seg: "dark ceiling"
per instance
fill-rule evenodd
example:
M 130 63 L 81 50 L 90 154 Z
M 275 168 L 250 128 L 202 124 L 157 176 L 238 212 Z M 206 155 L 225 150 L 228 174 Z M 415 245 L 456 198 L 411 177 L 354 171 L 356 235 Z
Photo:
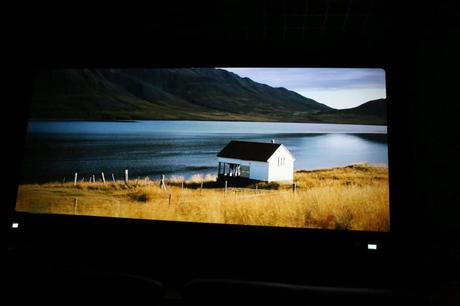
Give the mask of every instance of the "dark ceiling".
M 186 57 L 203 50 L 212 55 L 248 51 L 257 45 L 259 55 L 264 48 L 284 48 L 299 49 L 310 54 L 360 56 L 372 54 L 379 57 L 404 50 L 418 43 L 421 38 L 458 35 L 460 14 L 455 1 L 437 1 L 428 5 L 375 0 L 362 1 L 356 0 L 255 1 L 220 0 L 209 3 L 201 1 L 171 1 L 164 2 L 153 1 L 147 6 L 140 7 L 133 5 L 117 7 L 114 3 L 106 7 L 99 6 L 83 7 L 45 7 L 31 8 L 28 15 L 24 15 L 22 26 L 13 27 L 13 37 L 20 52 L 25 52 L 34 62 L 49 61 L 74 62 L 76 58 L 90 58 L 97 62 L 115 56 L 119 62 L 123 57 L 137 58 L 139 62 L 151 58 L 153 53 L 168 55 L 170 51 Z

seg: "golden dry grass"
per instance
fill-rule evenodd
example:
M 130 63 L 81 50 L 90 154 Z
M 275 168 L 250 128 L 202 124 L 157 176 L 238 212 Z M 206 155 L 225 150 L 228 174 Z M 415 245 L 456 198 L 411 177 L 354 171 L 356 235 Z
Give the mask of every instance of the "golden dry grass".
M 258 190 L 251 188 L 228 188 L 228 192 L 208 182 L 214 178 L 193 177 L 193 181 L 187 181 L 183 190 L 180 177 L 168 182 L 168 191 L 160 190 L 158 181 L 147 181 L 131 182 L 127 187 L 123 182 L 109 183 L 78 183 L 76 187 L 71 183 L 53 183 L 20 185 L 18 193 L 17 210 L 36 213 L 50 213 L 87 215 L 165 220 L 254 225 L 381 231 L 389 231 L 389 213 L 388 168 L 361 164 L 346 167 L 308 171 L 299 171 L 294 174 L 298 190 L 293 194 L 290 185 L 259 183 Z M 200 180 L 206 180 L 202 190 Z

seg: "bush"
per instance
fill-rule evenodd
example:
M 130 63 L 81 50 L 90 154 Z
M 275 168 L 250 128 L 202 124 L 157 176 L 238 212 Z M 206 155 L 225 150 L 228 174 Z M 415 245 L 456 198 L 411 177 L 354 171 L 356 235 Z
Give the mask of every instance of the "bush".
M 280 189 L 280 184 L 275 182 L 271 182 L 267 183 L 259 183 L 258 186 L 259 189 L 276 190 Z
M 138 190 L 134 192 L 128 194 L 129 197 L 134 200 L 140 202 L 147 202 L 149 201 L 151 197 L 150 197 L 149 193 L 143 190 Z
M 339 230 L 351 230 L 352 228 L 353 214 L 349 208 L 345 208 L 345 210 L 341 216 L 340 216 L 336 222 L 336 224 L 335 228 Z

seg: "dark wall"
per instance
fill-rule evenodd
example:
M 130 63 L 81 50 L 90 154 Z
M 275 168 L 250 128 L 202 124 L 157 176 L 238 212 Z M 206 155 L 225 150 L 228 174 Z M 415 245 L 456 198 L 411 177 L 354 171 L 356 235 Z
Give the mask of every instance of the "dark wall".
M 309 252 L 309 247 L 328 249 L 321 240 L 324 236 L 309 237 L 310 246 L 301 244 L 304 238 L 293 234 L 289 240 L 273 232 L 246 236 L 218 230 L 212 235 L 202 227 L 195 229 L 197 235 L 207 235 L 208 239 L 185 241 L 183 227 L 171 228 L 158 225 L 156 232 L 116 240 L 112 232 L 101 223 L 85 229 L 85 236 L 76 235 L 79 222 L 69 221 L 68 230 L 73 234 L 71 243 L 66 239 L 39 237 L 39 233 L 22 239 L 36 248 L 64 256 L 82 255 L 80 265 L 110 268 L 122 263 L 123 269 L 141 269 L 148 263 L 150 273 L 166 274 L 171 279 L 187 278 L 197 274 L 233 271 L 235 275 L 337 284 L 373 284 L 381 286 L 399 282 L 429 283 L 436 282 L 427 275 L 434 273 L 442 280 L 455 280 L 459 264 L 459 227 L 458 164 L 459 149 L 458 106 L 458 46 L 459 28 L 456 22 L 458 10 L 454 2 L 444 1 L 419 6 L 386 4 L 382 1 L 369 1 L 370 6 L 358 1 L 307 1 L 309 7 L 288 2 L 269 3 L 223 1 L 218 5 L 153 5 L 147 10 L 123 10 L 90 14 L 75 11 L 57 17 L 44 13 L 29 17 L 13 29 L 11 35 L 14 52 L 7 59 L 14 66 L 8 74 L 8 99 L 3 99 L 8 160 L 6 168 L 10 178 L 6 184 L 9 204 L 14 203 L 17 171 L 20 164 L 26 116 L 34 69 L 46 67 L 73 67 L 292 66 L 383 66 L 388 71 L 390 139 L 392 250 L 373 257 L 365 253 L 338 254 L 336 249 L 327 253 Z M 128 236 L 148 228 L 135 224 Z M 375 268 L 385 276 L 375 277 Z M 53 229 L 47 228 L 43 233 L 54 233 Z M 270 256 L 259 257 L 264 251 Z M 177 241 L 185 242 L 179 248 Z M 89 241 L 80 237 L 92 237 Z

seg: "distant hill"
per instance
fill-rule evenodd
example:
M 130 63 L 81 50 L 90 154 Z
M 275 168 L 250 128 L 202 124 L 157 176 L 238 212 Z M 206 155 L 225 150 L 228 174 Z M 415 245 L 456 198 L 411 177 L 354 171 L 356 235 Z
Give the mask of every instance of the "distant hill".
M 67 69 L 38 71 L 31 109 L 31 118 L 38 119 L 133 120 L 141 119 L 237 120 L 304 122 L 335 122 L 336 110 L 284 88 L 276 88 L 244 78 L 222 69 L 206 68 L 180 69 Z M 357 116 L 368 115 L 358 111 L 352 115 Z
M 321 112 L 316 114 L 316 118 L 323 121 L 328 122 L 346 123 L 357 124 L 387 124 L 387 114 L 386 110 L 387 108 L 386 99 L 378 99 L 376 100 L 372 100 L 362 104 L 360 106 L 353 108 L 337 110 L 330 110 Z
M 345 114 L 349 113 L 358 114 L 377 116 L 386 115 L 386 99 L 378 99 L 376 100 L 372 100 L 362 104 L 360 106 L 353 108 L 339 110 L 340 113 Z

